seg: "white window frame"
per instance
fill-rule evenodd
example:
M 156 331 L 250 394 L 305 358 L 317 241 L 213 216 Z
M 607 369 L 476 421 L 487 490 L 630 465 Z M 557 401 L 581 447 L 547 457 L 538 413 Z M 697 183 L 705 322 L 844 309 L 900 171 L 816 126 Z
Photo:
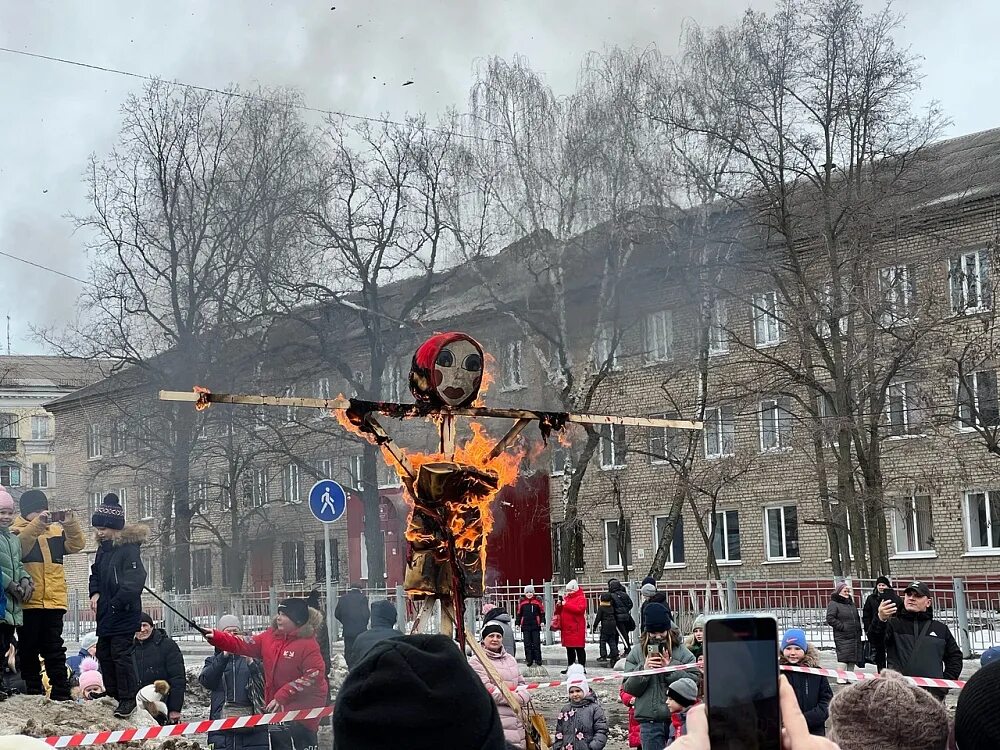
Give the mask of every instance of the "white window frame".
M 911 320 L 915 312 L 916 292 L 916 282 L 912 266 L 904 264 L 880 268 L 878 272 L 878 279 L 879 291 L 884 307 L 881 317 L 882 326 L 889 326 Z
M 792 448 L 792 417 L 787 407 L 787 401 L 779 397 L 763 398 L 759 403 L 758 419 L 759 435 L 759 445 L 761 453 L 770 452 L 783 452 Z M 773 436 L 773 445 L 767 445 L 766 428 L 770 425 Z
M 798 519 L 797 505 L 793 503 L 782 503 L 765 506 L 763 510 L 764 522 L 764 543 L 765 561 L 770 562 L 797 562 L 801 560 L 801 542 Z M 777 555 L 772 554 L 770 543 L 771 522 L 770 517 L 771 511 L 780 510 L 779 519 L 780 524 L 781 554 Z M 795 526 L 796 536 L 793 543 L 797 549 L 797 553 L 793 555 L 787 554 L 793 541 L 788 538 L 787 531 L 788 520 L 786 511 L 791 508 L 794 512 L 796 521 Z
M 616 530 L 620 519 L 606 519 L 602 521 L 602 526 L 604 533 L 604 570 L 613 571 L 624 571 L 620 556 L 616 556 L 615 563 L 611 565 L 610 548 L 610 544 L 613 539 L 617 540 L 617 534 L 613 535 L 609 535 L 609 528 L 611 524 L 615 524 Z M 627 546 L 631 547 L 631 536 L 628 527 L 628 521 L 626 521 L 626 530 L 627 528 L 626 542 Z M 626 557 L 631 561 L 632 558 L 627 549 Z
M 332 391 L 329 377 L 321 377 L 317 379 L 317 398 L 328 400 L 332 398 Z M 331 412 L 324 409 L 319 409 L 313 419 L 316 421 L 325 419 L 331 417 Z
M 755 344 L 756 348 L 764 348 L 778 345 L 782 339 L 782 326 L 780 318 L 780 306 L 777 290 L 753 294 L 752 299 L 753 325 Z
M 601 470 L 625 469 L 627 465 L 627 436 L 624 425 L 606 424 L 598 427 L 600 435 L 598 449 L 599 463 Z
M 568 448 L 560 443 L 557 439 L 553 439 L 549 446 L 550 472 L 550 476 L 555 477 L 561 477 L 566 475 L 566 465 L 570 452 Z
M 48 440 L 52 438 L 52 418 L 46 415 L 31 415 L 31 436 L 32 440 Z M 40 426 L 44 429 L 39 429 Z
M 297 407 L 289 405 L 285 409 L 285 424 L 290 425 L 295 424 L 297 420 Z M 294 385 L 290 385 L 285 388 L 284 396 L 288 397 L 294 397 L 296 389 Z
M 831 328 L 829 320 L 833 312 L 833 281 L 826 281 L 822 286 L 818 295 L 819 307 L 816 326 L 817 335 L 821 338 L 826 339 L 830 338 L 831 334 Z M 845 316 L 841 315 L 836 319 L 837 329 L 841 335 L 846 335 Z
M 120 456 L 125 454 L 127 450 L 127 439 L 128 437 L 127 426 L 124 420 L 115 420 L 111 426 L 111 456 Z
M 390 489 L 397 488 L 402 486 L 401 478 L 393 465 L 382 461 L 378 466 L 378 489 Z
M 283 468 L 282 477 L 284 501 L 287 503 L 292 503 L 297 504 L 302 502 L 301 490 L 300 471 L 298 464 L 292 461 Z
M 621 340 L 615 341 L 616 328 L 612 323 L 602 323 L 595 332 L 594 349 L 594 365 L 596 370 L 601 371 L 607 362 L 609 372 L 621 370 L 621 363 L 619 357 L 619 352 Z
M 292 539 L 282 541 L 282 582 L 285 584 L 293 584 L 305 582 L 308 568 L 306 563 L 305 552 L 305 540 Z M 302 566 L 301 571 L 294 571 L 297 573 L 301 572 L 301 576 L 290 577 L 288 574 L 287 561 L 285 553 L 286 549 L 286 545 L 292 545 L 296 566 L 301 560 Z
M 333 479 L 333 461 L 328 458 L 315 459 L 313 466 L 322 479 Z
M 890 384 L 887 389 L 885 406 L 886 418 L 886 430 L 890 439 L 910 437 L 917 431 L 912 423 L 911 406 L 915 385 L 914 381 L 898 381 Z M 896 413 L 902 418 L 898 422 L 895 418 Z M 897 403 L 902 405 L 899 409 L 893 407 Z
M 933 501 L 929 495 L 912 495 L 897 499 L 890 511 L 890 523 L 893 542 L 894 558 L 921 557 L 937 557 L 935 546 L 921 539 L 921 514 L 920 501 L 926 501 L 927 536 L 933 539 Z M 901 548 L 900 539 L 905 548 Z
M 213 551 L 211 547 L 205 546 L 199 546 L 191 548 L 191 565 L 192 587 L 196 589 L 211 588 L 213 584 Z M 196 583 L 196 572 L 199 568 L 202 565 L 207 573 L 207 581 L 201 580 Z M 199 580 L 201 576 L 197 576 Z M 198 559 L 196 562 L 196 555 Z
M 266 429 L 268 426 L 266 414 L 263 407 L 258 406 L 253 408 L 253 427 L 255 431 L 260 431 Z
M 128 507 L 129 509 L 128 491 L 126 487 L 121 487 L 113 491 L 118 495 L 120 504 L 127 523 L 129 519 Z
M 708 356 L 720 356 L 729 353 L 729 336 L 726 328 L 728 315 L 726 305 L 723 300 L 716 300 L 712 305 L 709 315 L 708 338 Z
M 269 503 L 268 470 L 265 468 L 258 467 L 253 469 L 252 483 L 252 492 L 251 496 L 252 502 L 252 507 L 257 508 L 263 507 Z
M 97 507 L 101 504 L 103 498 L 106 493 L 103 491 L 91 491 L 88 495 L 88 517 L 92 516 L 96 511 Z
M 515 391 L 524 387 L 522 372 L 522 343 L 520 339 L 511 339 L 501 345 L 502 358 L 501 363 L 501 391 Z
M 666 427 L 649 427 L 647 435 L 648 444 L 647 446 L 650 458 L 650 465 L 668 465 L 670 462 L 668 456 L 671 452 L 666 449 L 671 440 Z M 676 414 L 668 416 L 665 412 L 664 413 L 651 414 L 649 418 L 676 418 Z
M 49 462 L 34 462 L 31 464 L 32 480 L 32 488 L 46 488 L 50 487 L 49 478 Z
M 192 483 L 191 492 L 191 498 L 193 502 L 199 504 L 201 508 L 205 509 L 208 505 L 209 483 L 207 479 L 197 479 Z
M 391 402 L 400 403 L 403 390 L 401 381 L 400 366 L 398 361 L 393 361 L 385 366 L 382 375 L 382 388 L 383 400 Z
M 139 487 L 140 509 L 141 520 L 147 520 L 155 518 L 156 511 L 154 490 L 152 485 L 147 484 Z
M 15 413 L 5 412 L 0 414 L 0 437 L 5 438 L 13 438 L 15 439 L 19 437 L 19 416 Z
M 13 461 L 0 464 L 0 486 L 9 487 L 19 487 L 23 485 L 23 479 L 22 475 L 23 467 Z M 4 482 L 2 477 L 5 472 L 8 477 L 8 481 Z
M 977 555 L 1000 555 L 1000 490 L 981 489 L 965 491 L 963 499 L 963 511 L 966 521 L 966 539 L 968 554 Z M 985 532 L 988 539 L 988 545 L 973 544 L 973 515 L 971 501 L 974 496 L 982 496 L 984 500 L 988 514 Z M 979 527 L 977 513 L 977 525 Z
M 355 489 L 360 492 L 364 492 L 363 467 L 363 455 L 356 455 L 349 458 L 351 477 L 353 482 L 355 483 Z
M 674 530 L 674 536 L 671 540 L 667 557 L 664 564 L 664 569 L 671 568 L 682 568 L 686 567 L 686 553 L 684 541 L 684 527 L 683 522 L 684 518 L 681 514 L 677 520 Z M 654 552 L 659 549 L 660 541 L 659 519 L 669 519 L 669 515 L 662 514 L 652 516 L 652 535 L 653 543 L 652 547 Z M 682 556 L 683 560 L 676 560 L 677 554 L 676 544 L 678 532 L 681 538 Z
M 720 547 L 725 554 L 720 556 L 717 550 L 715 555 L 717 564 L 722 565 L 737 565 L 742 564 L 742 541 L 739 514 L 739 509 L 717 509 L 714 514 L 713 524 L 711 529 L 710 538 L 714 551 L 716 538 L 720 539 Z M 730 549 L 730 514 L 734 514 L 737 528 L 735 533 L 739 547 L 739 556 L 731 557 L 733 550 Z M 717 533 L 722 534 L 717 537 Z
M 88 425 L 87 438 L 87 454 L 88 460 L 97 460 L 103 457 L 102 435 L 101 422 L 95 422 Z
M 962 402 L 963 392 L 964 390 L 959 379 L 955 379 L 956 406 L 956 414 L 959 429 L 965 431 L 975 430 L 977 426 L 982 427 L 991 427 L 1000 425 L 1000 380 L 996 371 L 988 370 L 980 370 L 964 376 L 971 383 L 968 389 L 976 415 L 976 424 L 970 424 L 973 415 L 963 416 L 963 410 L 968 411 L 967 404 Z M 981 393 L 981 384 L 984 374 L 992 377 L 994 386 L 995 406 L 998 412 L 997 421 L 991 424 L 982 420 Z
M 990 279 L 992 271 L 987 247 L 966 251 L 949 261 L 948 272 L 948 281 L 949 299 L 952 312 L 957 315 L 973 314 L 990 309 L 991 301 L 983 298 L 991 296 Z
M 653 364 L 673 361 L 673 323 L 671 310 L 662 310 L 646 316 L 644 324 L 644 359 L 647 364 Z
M 705 408 L 704 417 L 705 430 L 703 444 L 706 459 L 715 459 L 733 456 L 735 452 L 735 420 L 732 406 L 714 406 Z M 709 424 L 717 429 L 719 437 L 719 450 L 710 452 L 709 447 L 710 432 L 708 428 Z

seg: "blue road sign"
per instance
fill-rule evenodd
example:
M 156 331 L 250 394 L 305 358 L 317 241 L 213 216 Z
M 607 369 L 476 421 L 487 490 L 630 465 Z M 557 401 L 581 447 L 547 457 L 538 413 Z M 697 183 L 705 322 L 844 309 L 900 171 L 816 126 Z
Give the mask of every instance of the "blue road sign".
M 332 523 L 338 520 L 345 514 L 347 506 L 347 497 L 344 488 L 333 480 L 325 479 L 315 483 L 309 492 L 309 507 L 314 516 L 323 523 Z

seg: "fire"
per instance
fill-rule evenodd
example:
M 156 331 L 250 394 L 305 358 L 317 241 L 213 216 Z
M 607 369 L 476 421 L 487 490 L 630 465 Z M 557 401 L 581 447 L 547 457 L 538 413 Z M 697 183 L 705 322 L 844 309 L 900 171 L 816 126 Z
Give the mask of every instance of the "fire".
M 495 380 L 491 373 L 495 370 L 496 362 L 495 358 L 489 352 L 484 352 L 484 364 L 482 378 L 477 397 L 471 406 L 480 407 L 485 406 L 484 397 Z

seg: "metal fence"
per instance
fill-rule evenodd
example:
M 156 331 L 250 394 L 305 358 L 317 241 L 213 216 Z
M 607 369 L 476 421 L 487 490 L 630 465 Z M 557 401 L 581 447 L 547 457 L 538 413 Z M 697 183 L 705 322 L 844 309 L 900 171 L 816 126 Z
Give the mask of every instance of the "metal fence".
M 781 631 L 795 627 L 805 630 L 810 640 L 821 648 L 833 647 L 833 631 L 826 623 L 826 609 L 833 591 L 833 579 L 738 580 L 731 578 L 717 581 L 660 581 L 659 588 L 665 593 L 677 627 L 686 634 L 698 615 L 742 612 L 775 614 Z M 957 638 L 966 656 L 1000 644 L 1000 574 L 959 577 L 930 577 L 922 579 L 931 588 L 935 617 L 948 625 Z M 288 596 L 306 596 L 307 590 L 272 589 L 267 591 L 234 593 L 224 590 L 198 590 L 188 595 L 162 594 L 169 603 L 200 625 L 211 628 L 222 614 L 238 614 L 249 631 L 267 627 L 277 610 L 277 602 Z M 466 628 L 472 631 L 480 626 L 484 603 L 502 607 L 514 617 L 523 594 L 523 584 L 488 587 L 485 597 L 466 601 Z M 70 593 L 70 606 L 66 617 L 65 638 L 72 642 L 96 627 L 85 591 Z M 148 594 L 144 600 L 145 610 L 177 640 L 200 640 L 200 636 Z M 418 607 L 403 595 L 402 586 L 365 589 L 369 601 L 388 600 L 396 604 L 398 622 L 412 624 Z M 588 638 L 596 642 L 598 634 L 590 632 L 601 594 L 607 591 L 607 583 L 603 582 L 580 582 L 587 600 Z M 536 593 L 544 602 L 547 620 L 550 624 L 557 594 L 563 593 L 561 585 L 548 582 L 535 584 Z M 854 595 L 859 607 L 875 586 L 872 580 L 853 579 Z M 634 604 L 633 616 L 638 624 L 640 599 L 636 582 L 624 583 Z M 558 644 L 558 635 L 546 629 L 545 644 Z M 333 606 L 346 589 L 340 588 L 335 591 Z M 441 615 L 435 614 L 429 627 L 436 628 Z M 332 632 L 336 640 L 338 623 L 332 622 Z

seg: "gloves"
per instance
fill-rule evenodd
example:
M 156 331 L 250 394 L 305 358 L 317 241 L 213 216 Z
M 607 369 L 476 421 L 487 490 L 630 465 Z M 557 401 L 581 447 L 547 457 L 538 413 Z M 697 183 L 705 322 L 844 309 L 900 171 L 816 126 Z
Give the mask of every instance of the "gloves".
M 515 691 L 515 693 L 522 704 L 522 705 L 526 705 L 530 700 L 530 694 L 525 686 L 519 686 Z
M 19 602 L 21 599 L 21 591 L 17 584 L 11 579 L 6 584 L 4 588 L 6 592 L 14 601 Z
M 21 593 L 22 601 L 25 602 L 29 602 L 33 596 L 34 588 L 33 580 L 29 577 L 23 577 L 20 581 L 18 587 Z

